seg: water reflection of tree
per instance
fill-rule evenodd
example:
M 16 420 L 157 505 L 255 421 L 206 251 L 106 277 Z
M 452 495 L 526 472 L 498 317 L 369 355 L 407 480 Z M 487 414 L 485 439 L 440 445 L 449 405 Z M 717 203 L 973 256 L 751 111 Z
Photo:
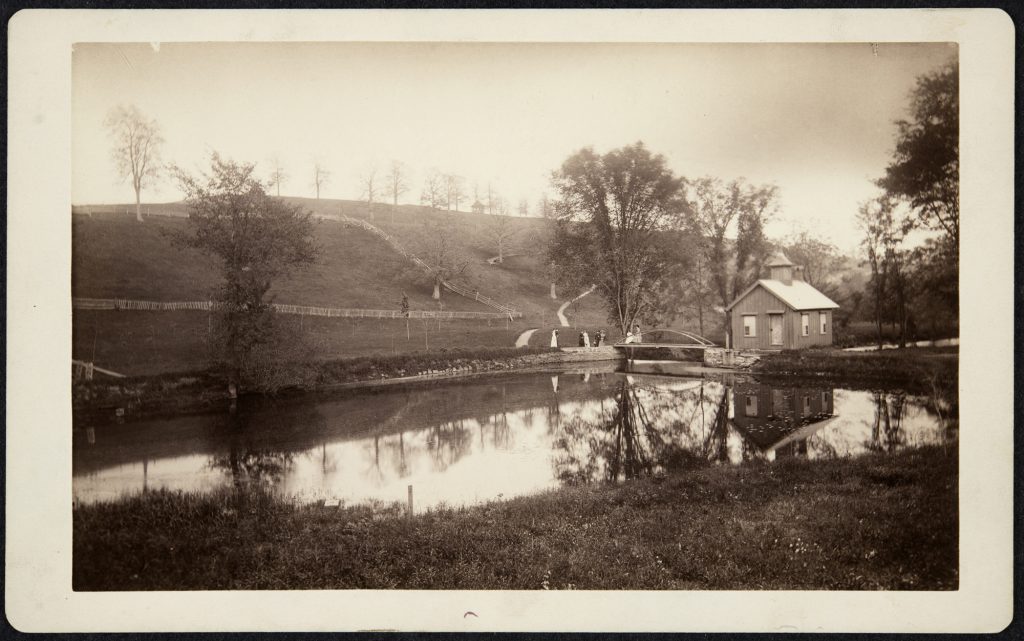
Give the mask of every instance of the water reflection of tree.
M 276 406 L 268 403 L 254 403 L 251 407 L 243 406 L 227 414 L 219 435 L 225 442 L 226 453 L 214 455 L 209 462 L 210 468 L 223 470 L 228 473 L 233 484 L 237 487 L 257 484 L 277 487 L 293 468 L 296 444 L 307 442 L 306 435 L 322 434 L 326 425 L 325 419 L 314 404 Z M 321 443 L 322 464 L 325 468 L 332 465 L 327 459 L 326 444 Z
M 715 402 L 702 381 L 697 389 L 680 390 L 634 384 L 627 376 L 620 381 L 611 403 L 589 404 L 589 409 L 597 409 L 595 418 L 588 418 L 582 410 L 553 425 L 555 456 L 553 461 L 557 478 L 568 485 L 604 480 L 608 481 L 637 478 L 649 474 L 659 467 L 681 467 L 699 458 L 707 458 L 712 447 L 724 448 L 724 436 L 716 439 L 716 432 L 725 434 L 728 410 L 724 389 L 714 415 L 712 431 L 708 431 L 706 406 Z
M 865 444 L 868 450 L 884 452 L 891 452 L 904 444 L 903 419 L 906 408 L 906 393 L 901 391 L 890 393 L 876 390 L 873 394 L 875 410 L 873 420 L 871 424 L 871 433 L 869 441 Z

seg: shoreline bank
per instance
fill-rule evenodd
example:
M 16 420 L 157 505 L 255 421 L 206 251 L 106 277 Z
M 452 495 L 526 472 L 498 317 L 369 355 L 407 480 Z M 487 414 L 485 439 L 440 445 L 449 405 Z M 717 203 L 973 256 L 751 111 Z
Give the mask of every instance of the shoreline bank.
M 600 348 L 562 348 L 557 351 L 545 350 L 507 350 L 474 358 L 455 352 L 448 354 L 410 355 L 372 359 L 373 365 L 364 368 L 368 358 L 322 364 L 326 380 L 309 386 L 283 388 L 275 393 L 244 392 L 238 396 L 287 396 L 325 394 L 347 390 L 371 388 L 400 384 L 413 385 L 501 373 L 526 373 L 591 363 L 618 363 L 623 359 L 613 347 Z M 188 414 L 227 409 L 234 400 L 228 391 L 228 381 L 225 373 L 208 370 L 203 372 L 192 372 L 81 382 L 73 385 L 73 408 L 76 419 L 101 419 L 146 418 L 164 415 Z M 416 374 L 406 375 L 406 366 L 412 358 Z
M 400 505 L 294 506 L 263 491 L 228 489 L 209 495 L 155 491 L 105 503 L 76 507 L 73 512 L 73 589 L 78 590 L 295 589 L 817 589 L 956 590 L 958 585 L 957 448 L 955 444 L 835 460 L 785 459 L 774 463 L 737 466 L 697 465 L 657 478 L 565 487 L 538 494 L 463 508 L 441 508 L 406 518 Z M 707 545 L 709 533 L 714 533 L 716 545 Z

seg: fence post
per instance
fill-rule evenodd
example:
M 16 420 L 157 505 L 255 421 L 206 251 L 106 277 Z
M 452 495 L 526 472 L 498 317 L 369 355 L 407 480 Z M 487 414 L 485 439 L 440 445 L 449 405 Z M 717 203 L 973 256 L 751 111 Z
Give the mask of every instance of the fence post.
M 413 485 L 409 484 L 407 489 L 408 495 L 408 501 L 407 518 L 411 519 L 414 513 L 413 494 Z

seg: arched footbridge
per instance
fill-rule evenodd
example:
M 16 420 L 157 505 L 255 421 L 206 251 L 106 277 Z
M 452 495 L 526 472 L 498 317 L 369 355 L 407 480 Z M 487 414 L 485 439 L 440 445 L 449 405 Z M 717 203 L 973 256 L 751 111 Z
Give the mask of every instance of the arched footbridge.
M 641 330 L 639 341 L 627 339 L 613 344 L 614 347 L 629 351 L 636 348 L 664 348 L 687 349 L 705 349 L 716 345 L 710 340 L 691 332 L 664 328 Z

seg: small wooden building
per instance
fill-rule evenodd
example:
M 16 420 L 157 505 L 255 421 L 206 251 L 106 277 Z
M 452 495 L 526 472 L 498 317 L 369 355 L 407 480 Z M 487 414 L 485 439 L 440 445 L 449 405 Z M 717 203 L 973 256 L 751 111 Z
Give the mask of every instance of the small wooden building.
M 485 213 L 485 205 L 478 200 L 477 200 L 472 204 L 471 209 L 472 213 L 477 214 L 481 214 Z
M 838 305 L 803 279 L 802 267 L 793 265 L 780 251 L 766 264 L 770 271 L 769 278 L 759 280 L 738 296 L 726 309 L 731 311 L 732 348 L 769 350 L 796 349 L 817 345 L 831 345 L 833 341 L 832 312 Z

